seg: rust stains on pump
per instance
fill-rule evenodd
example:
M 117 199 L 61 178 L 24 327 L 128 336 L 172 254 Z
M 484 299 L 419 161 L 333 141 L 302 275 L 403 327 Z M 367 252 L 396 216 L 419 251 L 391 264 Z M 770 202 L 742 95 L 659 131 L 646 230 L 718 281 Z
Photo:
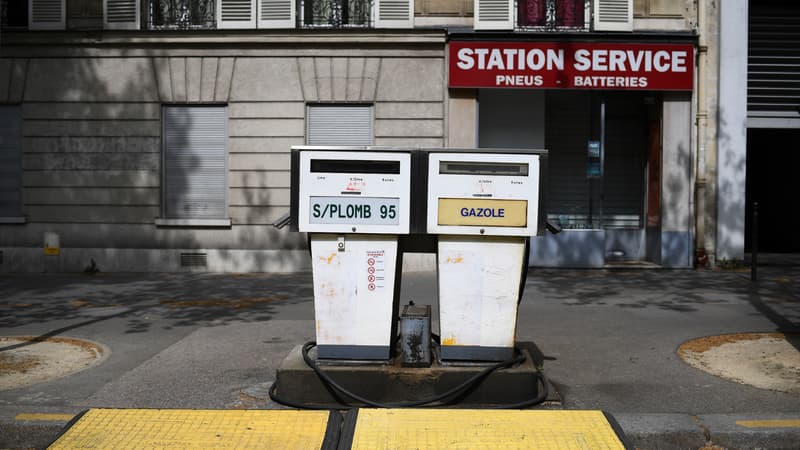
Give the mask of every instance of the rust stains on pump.
M 442 345 L 456 345 L 457 343 L 456 338 L 455 336 L 451 334 L 450 337 L 447 338 L 442 341 Z
M 337 253 L 333 252 L 335 253 L 331 253 L 328 257 L 320 256 L 319 259 L 327 264 L 331 264 L 336 256 L 337 256 Z
M 448 263 L 458 264 L 463 262 L 464 258 L 460 256 L 458 257 L 450 258 L 449 256 L 446 260 L 447 264 Z

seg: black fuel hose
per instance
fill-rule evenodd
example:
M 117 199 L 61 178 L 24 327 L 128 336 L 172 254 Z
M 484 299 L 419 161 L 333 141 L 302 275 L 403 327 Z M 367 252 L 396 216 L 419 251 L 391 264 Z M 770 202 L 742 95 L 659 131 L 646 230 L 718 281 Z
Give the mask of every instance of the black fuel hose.
M 446 392 L 430 398 L 411 402 L 394 404 L 387 404 L 373 401 L 347 390 L 336 382 L 317 365 L 308 354 L 309 350 L 317 344 L 313 341 L 309 341 L 302 346 L 302 355 L 305 362 L 317 375 L 325 386 L 345 409 L 354 408 L 341 398 L 343 396 L 372 407 L 381 408 L 407 408 L 425 406 L 437 407 L 448 405 L 442 400 L 455 398 L 458 396 L 467 394 L 473 390 L 489 375 L 498 369 L 510 367 L 525 361 L 525 356 L 515 348 L 516 357 L 491 365 L 461 384 L 451 389 Z M 489 409 L 521 409 L 541 403 L 548 397 L 548 382 L 545 376 L 541 371 L 537 371 L 538 380 L 542 387 L 538 394 L 535 398 L 516 403 L 493 406 Z M 277 379 L 270 388 L 269 395 L 272 400 L 283 405 L 301 409 L 329 409 L 331 408 L 304 404 L 291 401 L 280 397 L 277 393 Z

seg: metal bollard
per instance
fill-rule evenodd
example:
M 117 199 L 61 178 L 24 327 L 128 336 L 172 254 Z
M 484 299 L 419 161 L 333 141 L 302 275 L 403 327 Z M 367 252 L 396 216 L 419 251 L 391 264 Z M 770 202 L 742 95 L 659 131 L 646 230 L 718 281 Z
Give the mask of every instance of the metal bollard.
M 758 250 L 758 203 L 754 201 L 753 206 L 752 226 L 751 247 L 751 281 L 757 281 Z

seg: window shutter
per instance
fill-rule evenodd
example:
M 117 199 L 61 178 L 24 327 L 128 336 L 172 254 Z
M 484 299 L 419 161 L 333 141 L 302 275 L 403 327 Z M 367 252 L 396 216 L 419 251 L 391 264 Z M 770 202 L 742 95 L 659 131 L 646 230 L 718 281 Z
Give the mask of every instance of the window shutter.
M 757 120 L 760 127 L 771 128 L 797 127 L 800 120 L 800 6 L 795 2 L 776 3 L 770 2 L 749 2 L 749 16 L 747 102 L 748 119 Z
M 218 106 L 188 106 L 184 107 L 164 107 L 164 209 L 165 219 L 220 219 L 227 218 L 227 153 L 226 149 L 227 133 L 226 127 L 227 121 L 226 108 Z
M 29 0 L 28 26 L 30 30 L 65 30 L 65 4 L 66 0 Z
M 474 30 L 514 30 L 514 13 L 513 15 L 514 0 L 474 0 Z
M 256 28 L 256 18 L 255 14 L 256 8 L 256 0 L 218 0 L 217 3 L 218 16 L 217 25 L 219 29 L 233 29 Z
M 21 201 L 22 171 L 20 142 L 21 108 L 17 106 L 0 106 L 0 217 L 16 217 L 21 216 Z
M 413 28 L 414 24 L 414 0 L 375 0 L 375 28 Z
M 139 0 L 103 0 L 103 17 L 104 29 L 113 30 L 136 30 L 140 28 L 140 7 Z
M 594 0 L 594 31 L 633 31 L 633 0 Z
M 258 0 L 258 18 L 257 20 L 258 28 L 295 28 L 295 0 Z
M 364 146 L 373 144 L 373 106 L 359 105 L 310 105 L 308 109 L 307 128 L 307 145 L 343 145 Z

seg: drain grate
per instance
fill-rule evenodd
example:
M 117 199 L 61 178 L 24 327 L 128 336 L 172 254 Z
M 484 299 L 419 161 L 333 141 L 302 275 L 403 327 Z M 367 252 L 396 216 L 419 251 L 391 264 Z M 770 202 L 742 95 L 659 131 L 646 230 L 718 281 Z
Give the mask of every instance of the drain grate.
M 207 253 L 181 253 L 181 267 L 207 267 Z

